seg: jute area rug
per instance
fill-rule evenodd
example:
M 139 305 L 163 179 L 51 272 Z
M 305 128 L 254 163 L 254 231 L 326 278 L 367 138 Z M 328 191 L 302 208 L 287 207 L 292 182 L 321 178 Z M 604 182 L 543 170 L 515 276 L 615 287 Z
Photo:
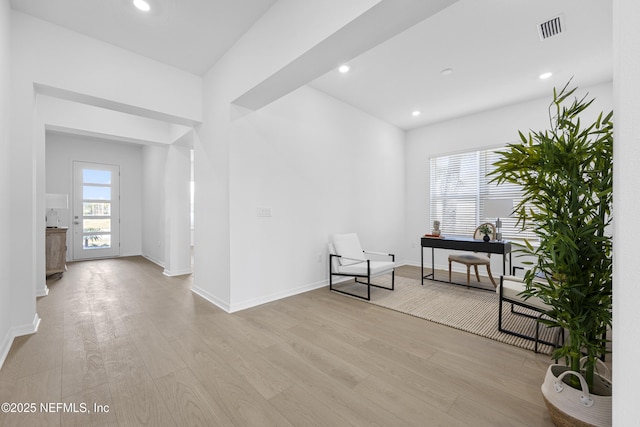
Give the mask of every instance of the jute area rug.
M 393 310 L 491 339 L 533 351 L 535 342 L 498 331 L 499 298 L 495 291 L 470 288 L 463 286 L 426 280 L 422 287 L 420 279 L 400 275 L 397 270 L 395 280 L 395 291 L 371 287 L 371 304 Z M 503 326 L 507 329 L 519 332 L 531 336 L 535 335 L 535 320 L 511 313 L 510 304 L 503 303 Z M 366 296 L 366 286 L 349 282 L 336 285 L 335 287 Z M 558 328 L 552 329 L 540 324 L 540 338 L 554 343 Z M 387 286 L 391 284 L 391 274 L 374 278 L 373 282 Z M 550 355 L 554 348 L 539 343 L 538 351 Z M 517 310 L 525 311 L 518 306 Z

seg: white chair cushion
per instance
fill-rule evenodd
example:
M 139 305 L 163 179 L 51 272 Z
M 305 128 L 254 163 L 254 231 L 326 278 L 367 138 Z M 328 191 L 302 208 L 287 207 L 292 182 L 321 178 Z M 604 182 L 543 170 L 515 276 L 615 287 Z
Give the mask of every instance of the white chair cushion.
M 386 261 L 369 261 L 370 269 L 370 273 L 372 277 L 375 276 L 393 271 L 395 264 L 394 262 Z M 338 272 L 342 274 L 367 275 L 367 261 L 352 264 L 348 265 L 343 265 L 338 268 Z
M 543 310 L 549 310 L 552 308 L 543 302 L 540 298 L 533 296 L 525 300 L 523 295 L 518 295 L 526 289 L 526 283 L 516 277 L 510 276 L 504 276 L 502 283 L 503 292 L 502 290 L 503 297 L 510 300 L 521 301 L 525 304 Z M 496 291 L 499 295 L 500 287 L 497 286 Z
M 333 236 L 333 244 L 336 250 L 336 254 L 346 258 L 352 258 L 350 259 L 346 259 L 340 258 L 340 264 L 344 266 L 358 262 L 353 260 L 367 260 L 364 254 L 359 240 L 357 234 L 353 233 L 347 234 L 337 234 Z
M 340 265 L 339 258 L 333 257 L 331 259 L 331 271 L 333 271 L 337 272 Z M 329 243 L 328 246 L 328 250 L 329 254 L 337 255 L 337 252 L 333 243 Z

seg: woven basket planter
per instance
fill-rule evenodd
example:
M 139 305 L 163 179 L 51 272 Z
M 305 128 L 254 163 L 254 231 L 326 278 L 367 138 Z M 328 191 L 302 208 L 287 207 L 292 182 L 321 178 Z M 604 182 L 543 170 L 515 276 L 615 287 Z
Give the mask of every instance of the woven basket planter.
M 581 374 L 570 370 L 567 366 L 552 364 L 548 369 L 541 388 L 545 403 L 556 426 L 561 427 L 608 427 L 612 425 L 612 407 L 611 382 L 605 378 L 598 375 L 595 376 L 596 388 L 599 394 L 590 393 L 585 379 Z M 581 389 L 575 389 L 563 381 L 564 376 L 573 375 L 580 379 Z

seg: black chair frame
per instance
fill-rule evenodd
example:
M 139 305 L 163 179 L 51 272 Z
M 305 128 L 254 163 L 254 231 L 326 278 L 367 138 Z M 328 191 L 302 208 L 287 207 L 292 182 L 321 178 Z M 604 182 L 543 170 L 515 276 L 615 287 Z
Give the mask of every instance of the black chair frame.
M 561 346 L 561 343 L 564 343 L 564 329 L 559 327 L 559 330 L 555 342 L 552 342 L 540 339 L 540 321 L 545 312 L 539 308 L 532 305 L 528 305 L 525 300 L 517 300 L 506 297 L 503 294 L 503 286 L 504 276 L 501 276 L 499 290 L 499 312 L 498 331 L 529 340 L 534 341 L 534 352 L 538 354 L 538 344 L 544 344 L 557 348 Z M 536 323 L 535 336 L 531 336 L 518 332 L 510 330 L 503 327 L 503 303 L 507 302 L 511 305 L 510 309 L 511 313 L 529 318 L 535 320 Z M 517 311 L 514 306 L 517 306 L 540 313 L 538 315 L 534 315 Z
M 557 327 L 560 329 L 560 333 L 555 343 L 551 343 L 539 340 L 539 320 L 544 313 L 538 308 L 529 306 L 520 301 L 514 301 L 507 298 L 503 298 L 502 291 L 502 283 L 503 279 L 501 276 L 500 287 L 500 298 L 499 321 L 499 330 L 503 332 L 523 338 L 536 340 L 535 349 L 537 354 L 537 346 L 538 342 L 552 346 L 556 348 L 560 347 L 564 342 L 565 338 L 565 332 L 563 328 Z M 512 331 L 506 330 L 502 328 L 502 304 L 503 300 L 511 303 L 511 312 L 515 314 L 522 315 L 527 317 L 536 319 L 536 337 L 532 338 Z M 514 305 L 518 305 L 542 313 L 538 316 L 532 316 L 528 314 L 515 311 Z M 515 276 L 517 270 L 524 270 L 524 267 L 518 266 L 512 266 L 512 275 Z M 599 357 L 604 362 L 606 359 L 606 352 Z M 603 340 L 606 340 L 607 334 L 606 332 L 602 335 Z
M 344 257 L 336 254 L 330 254 L 329 261 L 329 268 L 330 274 L 329 278 L 330 290 L 347 295 L 369 301 L 371 297 L 371 286 L 394 291 L 395 287 L 395 268 L 391 271 L 392 277 L 392 283 L 390 288 L 385 286 L 375 284 L 371 282 L 371 269 L 370 260 L 353 260 L 367 263 L 367 274 L 365 275 L 338 273 L 333 271 L 333 264 L 334 258 L 339 259 Z M 355 282 L 367 286 L 367 293 L 366 297 L 361 295 L 348 292 L 334 287 L 333 276 L 353 277 Z M 392 262 L 395 262 L 395 254 L 383 254 L 391 257 Z M 366 277 L 366 282 L 357 279 Z M 344 258 L 348 260 L 352 258 Z M 365 250 L 364 253 L 368 253 Z

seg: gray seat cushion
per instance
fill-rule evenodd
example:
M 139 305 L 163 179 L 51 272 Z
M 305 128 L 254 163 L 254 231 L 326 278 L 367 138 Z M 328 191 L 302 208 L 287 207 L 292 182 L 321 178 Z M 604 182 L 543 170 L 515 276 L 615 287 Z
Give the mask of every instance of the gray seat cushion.
M 453 261 L 465 264 L 478 265 L 490 265 L 490 259 L 487 255 L 465 254 L 453 254 L 448 257 L 449 261 Z

